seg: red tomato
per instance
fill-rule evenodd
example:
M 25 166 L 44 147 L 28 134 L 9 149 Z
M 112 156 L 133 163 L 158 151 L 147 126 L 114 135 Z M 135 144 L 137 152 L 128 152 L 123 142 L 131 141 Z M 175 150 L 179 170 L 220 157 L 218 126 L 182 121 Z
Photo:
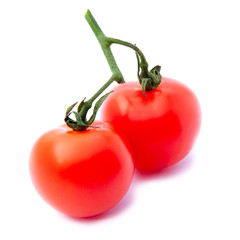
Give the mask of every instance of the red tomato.
M 199 131 L 201 122 L 201 116 L 200 107 L 197 99 L 191 90 L 178 81 L 162 77 L 162 81 L 158 87 L 151 91 L 146 91 L 146 97 L 143 96 L 142 90 L 140 84 L 136 82 L 130 82 L 118 85 L 108 97 L 103 104 L 102 113 L 102 119 L 113 124 L 117 132 L 128 140 L 132 149 L 134 159 L 136 168 L 147 171 L 156 170 L 171 166 L 181 160 L 189 153 L 193 146 Z
M 119 202 L 128 190 L 132 180 L 134 169 L 133 161 L 128 149 L 121 138 L 115 132 L 109 124 L 97 121 L 92 125 L 99 126 L 96 128 L 90 128 L 80 132 L 74 131 L 65 125 L 57 128 L 46 133 L 38 139 L 33 147 L 30 157 L 30 172 L 32 180 L 38 192 L 48 203 L 61 212 L 67 215 L 75 217 L 88 217 L 102 213 L 111 208 Z

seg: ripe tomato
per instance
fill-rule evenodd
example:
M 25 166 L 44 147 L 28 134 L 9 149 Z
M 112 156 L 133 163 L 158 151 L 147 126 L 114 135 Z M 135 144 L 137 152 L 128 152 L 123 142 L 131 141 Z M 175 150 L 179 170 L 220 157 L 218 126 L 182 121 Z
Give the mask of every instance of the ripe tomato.
M 61 212 L 67 215 L 75 217 L 88 217 L 102 213 L 116 205 L 126 193 L 131 183 L 134 170 L 134 166 L 132 158 L 127 147 L 119 136 L 115 132 L 109 124 L 97 120 L 93 125 L 99 126 L 95 128 L 89 128 L 84 131 L 74 131 L 65 125 L 59 127 L 46 133 L 37 140 L 31 152 L 30 159 L 30 172 L 33 183 L 39 193 L 48 203 Z
M 136 168 L 147 171 L 160 169 L 171 166 L 181 160 L 189 153 L 193 146 L 199 131 L 201 122 L 201 116 L 200 107 L 197 99 L 191 90 L 178 81 L 162 77 L 162 81 L 158 87 L 154 90 L 145 92 L 146 97 L 143 96 L 142 90 L 140 84 L 136 82 L 130 82 L 123 84 L 117 86 L 103 104 L 102 113 L 101 112 L 102 119 L 113 124 L 117 132 L 128 140 L 132 149 L 134 159 Z

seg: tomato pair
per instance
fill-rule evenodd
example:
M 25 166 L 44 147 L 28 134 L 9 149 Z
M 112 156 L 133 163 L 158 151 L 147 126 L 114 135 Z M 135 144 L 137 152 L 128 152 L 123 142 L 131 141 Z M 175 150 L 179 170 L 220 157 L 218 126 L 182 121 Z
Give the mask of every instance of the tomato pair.
M 199 103 L 191 90 L 179 82 L 160 76 L 160 67 L 158 65 L 148 72 L 148 64 L 141 50 L 135 45 L 118 39 L 106 37 L 88 9 L 85 17 L 96 36 L 101 46 L 112 72 L 111 78 L 87 101 L 83 100 L 78 106 L 77 111 L 72 111 L 77 102 L 70 106 L 66 111 L 65 120 L 66 124 L 46 133 L 38 139 L 33 148 L 30 157 L 30 171 L 33 182 L 38 192 L 48 203 L 61 212 L 67 215 L 77 217 L 88 217 L 103 213 L 118 203 L 128 190 L 132 180 L 135 167 L 140 170 L 145 171 L 158 170 L 173 165 L 185 157 L 191 150 L 199 131 L 201 122 L 201 115 Z M 110 48 L 111 44 L 120 44 L 131 48 L 135 51 L 138 62 L 138 82 L 125 83 L 122 75 L 116 63 Z M 112 91 L 100 97 L 103 92 L 115 80 L 119 85 Z M 102 121 L 94 121 L 98 110 L 103 103 Z M 99 97 L 95 104 L 92 115 L 88 120 L 86 116 L 93 103 Z M 69 117 L 73 112 L 75 119 Z
M 64 214 L 76 217 L 87 217 L 99 214 L 111 208 L 118 203 L 128 190 L 132 180 L 135 167 L 141 170 L 148 171 L 156 170 L 171 166 L 185 157 L 191 150 L 200 128 L 201 117 L 199 104 L 193 92 L 182 84 L 174 80 L 163 77 L 160 85 L 152 91 L 146 91 L 146 97 L 143 96 L 141 87 L 137 81 L 118 85 L 103 104 L 102 117 L 103 121 L 96 121 L 84 131 L 75 131 L 64 125 L 46 133 L 38 139 L 32 150 L 30 158 L 30 171 L 33 182 L 40 195 L 52 206 Z

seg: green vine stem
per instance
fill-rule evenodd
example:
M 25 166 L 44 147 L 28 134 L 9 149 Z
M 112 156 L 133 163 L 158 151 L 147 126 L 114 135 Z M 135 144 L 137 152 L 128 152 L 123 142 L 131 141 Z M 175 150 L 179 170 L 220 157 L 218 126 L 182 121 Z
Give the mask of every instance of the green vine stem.
M 68 107 L 65 116 L 65 121 L 67 125 L 75 131 L 82 131 L 89 127 L 95 119 L 97 112 L 104 101 L 108 96 L 111 92 L 104 95 L 97 101 L 94 107 L 93 112 L 91 116 L 88 121 L 86 118 L 88 111 L 92 106 L 93 102 L 106 90 L 109 85 L 115 81 L 119 84 L 121 84 L 125 82 L 122 74 L 118 67 L 110 48 L 112 44 L 117 44 L 125 46 L 130 48 L 134 50 L 136 54 L 138 63 L 138 78 L 143 90 L 143 94 L 145 97 L 145 91 L 149 91 L 154 89 L 160 84 L 161 80 L 160 70 L 160 66 L 156 66 L 150 71 L 148 71 L 148 64 L 145 57 L 141 51 L 137 46 L 125 41 L 105 36 L 105 35 L 94 18 L 90 11 L 88 10 L 85 15 L 87 21 L 99 42 L 105 56 L 108 62 L 110 68 L 112 72 L 112 75 L 108 81 L 86 102 L 84 98 L 78 106 L 77 111 L 72 111 L 75 106 L 76 106 L 77 102 Z M 70 116 L 73 113 L 75 116 L 76 120 L 71 119 Z

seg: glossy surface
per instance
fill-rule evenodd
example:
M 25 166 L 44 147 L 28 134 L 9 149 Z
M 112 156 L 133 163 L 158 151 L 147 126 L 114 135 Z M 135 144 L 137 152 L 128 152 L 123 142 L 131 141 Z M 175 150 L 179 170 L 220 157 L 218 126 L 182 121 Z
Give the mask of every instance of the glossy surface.
M 61 126 L 46 133 L 38 139 L 33 148 L 30 157 L 30 171 L 32 180 L 39 194 L 51 205 L 59 211 L 67 215 L 75 217 L 87 217 L 99 214 L 111 208 L 118 203 L 127 191 L 131 183 L 134 171 L 134 167 L 131 155 L 122 140 L 107 123 L 101 122 L 96 122 L 92 125 L 100 126 L 97 128 L 90 128 L 81 132 L 75 132 L 66 126 Z
M 199 104 L 197 99 L 191 90 L 178 81 L 163 77 L 160 85 L 154 90 L 146 92 L 146 97 L 143 96 L 141 86 L 136 82 L 130 82 L 117 86 L 104 103 L 102 110 L 102 119 L 111 123 L 119 133 L 129 141 L 132 150 L 136 168 L 147 171 L 156 170 L 171 166 L 181 160 L 191 151 L 199 131 L 201 123 L 201 113 Z

